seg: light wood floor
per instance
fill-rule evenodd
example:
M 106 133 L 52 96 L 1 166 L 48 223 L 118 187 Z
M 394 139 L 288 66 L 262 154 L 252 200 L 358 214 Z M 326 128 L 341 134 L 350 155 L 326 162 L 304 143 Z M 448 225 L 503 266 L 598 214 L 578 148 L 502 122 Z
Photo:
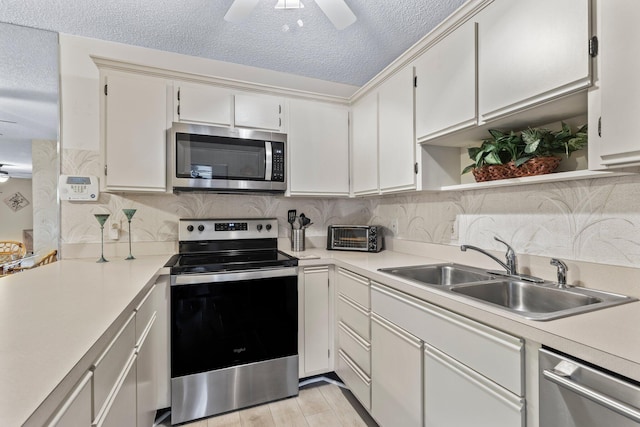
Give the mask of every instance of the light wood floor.
M 375 423 L 348 392 L 344 393 L 337 385 L 321 383 L 300 389 L 299 396 L 259 406 L 217 416 L 182 425 L 181 427 L 315 427 L 376 427 Z

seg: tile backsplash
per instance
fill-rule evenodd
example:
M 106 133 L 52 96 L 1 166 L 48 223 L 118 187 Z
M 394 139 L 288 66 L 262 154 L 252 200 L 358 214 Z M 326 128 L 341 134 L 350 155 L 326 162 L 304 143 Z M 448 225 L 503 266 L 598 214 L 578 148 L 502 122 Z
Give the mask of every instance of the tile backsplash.
M 177 219 L 185 217 L 276 217 L 279 221 L 279 236 L 288 237 L 287 209 L 295 209 L 315 222 L 307 232 L 308 236 L 324 236 L 328 225 L 340 223 L 363 224 L 379 224 L 389 227 L 394 218 L 398 220 L 398 234 L 394 238 L 449 245 L 471 244 L 490 249 L 503 250 L 502 245 L 492 239 L 497 236 L 510 243 L 517 253 L 558 257 L 566 259 L 635 267 L 640 264 L 640 176 L 631 175 L 614 177 L 469 191 L 433 193 L 423 192 L 361 199 L 289 198 L 278 196 L 198 194 L 194 193 L 141 195 L 101 193 L 98 204 L 80 204 L 62 203 L 61 243 L 94 243 L 100 240 L 99 228 L 93 213 L 111 213 L 112 217 L 126 233 L 126 221 L 122 208 L 134 208 L 138 210 L 132 221 L 132 238 L 134 242 L 177 242 Z M 63 151 L 63 173 L 99 175 L 98 152 L 68 149 Z

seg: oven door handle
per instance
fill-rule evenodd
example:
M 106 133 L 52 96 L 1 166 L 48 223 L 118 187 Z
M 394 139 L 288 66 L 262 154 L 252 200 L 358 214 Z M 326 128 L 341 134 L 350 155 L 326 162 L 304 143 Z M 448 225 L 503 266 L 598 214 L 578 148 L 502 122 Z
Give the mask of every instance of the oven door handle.
M 298 267 L 289 267 L 285 268 L 263 269 L 244 271 L 222 272 L 218 272 L 206 274 L 198 274 L 192 275 L 188 274 L 176 275 L 172 276 L 172 285 L 186 285 L 191 284 L 214 283 L 263 279 L 285 277 L 297 276 L 298 272 Z
M 556 373 L 550 370 L 544 370 L 543 374 L 546 379 L 577 394 L 603 406 L 623 416 L 636 422 L 640 422 L 640 410 L 605 394 L 599 392 L 591 388 L 575 382 L 570 379 Z

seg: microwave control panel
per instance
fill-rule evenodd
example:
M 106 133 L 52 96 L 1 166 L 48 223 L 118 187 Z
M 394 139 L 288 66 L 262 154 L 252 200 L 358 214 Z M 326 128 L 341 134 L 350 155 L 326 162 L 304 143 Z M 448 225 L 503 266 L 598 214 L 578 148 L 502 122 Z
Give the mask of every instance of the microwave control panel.
M 285 171 L 284 146 L 284 144 L 279 142 L 271 142 L 272 146 L 272 157 L 273 161 L 272 166 L 272 181 L 284 181 Z
M 94 202 L 98 201 L 99 191 L 98 176 L 81 176 L 61 175 L 59 178 L 59 190 L 60 200 L 73 201 L 83 201 Z

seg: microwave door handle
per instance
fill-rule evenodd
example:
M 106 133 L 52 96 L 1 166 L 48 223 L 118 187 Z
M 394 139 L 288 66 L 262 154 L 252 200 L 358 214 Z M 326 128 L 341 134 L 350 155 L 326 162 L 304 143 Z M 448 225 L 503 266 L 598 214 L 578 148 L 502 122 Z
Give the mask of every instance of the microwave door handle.
M 265 174 L 264 181 L 271 181 L 272 179 L 273 158 L 272 143 L 269 141 L 265 141 Z

